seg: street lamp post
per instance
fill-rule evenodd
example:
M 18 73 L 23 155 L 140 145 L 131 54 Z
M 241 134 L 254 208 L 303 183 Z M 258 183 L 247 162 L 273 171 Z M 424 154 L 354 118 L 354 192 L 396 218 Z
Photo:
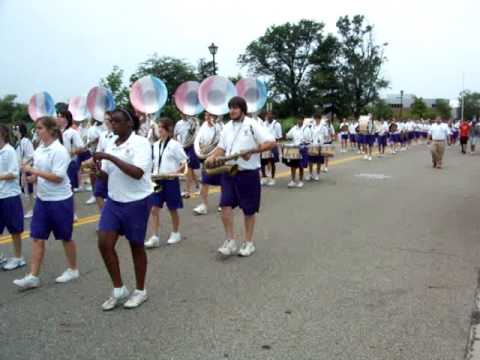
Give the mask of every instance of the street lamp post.
M 208 47 L 209 51 L 213 58 L 213 75 L 216 75 L 216 69 L 215 56 L 218 50 L 218 46 L 216 45 L 212 42 L 212 44 Z
M 400 103 L 401 101 L 400 106 L 401 106 L 400 109 L 400 119 L 402 119 L 403 111 L 403 98 L 404 92 L 405 91 L 401 90 L 400 95 Z

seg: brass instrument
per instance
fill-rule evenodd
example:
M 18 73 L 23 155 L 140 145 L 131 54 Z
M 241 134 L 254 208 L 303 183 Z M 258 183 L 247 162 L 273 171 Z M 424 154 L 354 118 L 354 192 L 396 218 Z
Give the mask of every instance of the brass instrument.
M 198 131 L 198 123 L 196 118 L 191 118 L 188 120 L 190 124 L 186 137 L 183 141 L 182 145 L 185 149 L 193 145 Z
M 220 137 L 221 131 L 218 124 L 214 123 L 214 134 L 211 139 L 207 142 L 200 142 L 201 131 L 199 131 L 194 141 L 194 149 L 196 154 L 198 158 L 202 160 L 207 158 L 215 149 L 220 141 Z
M 158 193 L 162 191 L 162 186 L 161 181 L 166 180 L 173 180 L 177 178 L 181 178 L 186 176 L 188 171 L 188 165 L 187 167 L 185 163 L 184 170 L 182 173 L 159 173 L 153 174 L 151 175 L 151 179 L 154 184 L 154 192 Z
M 235 176 L 239 169 L 237 164 L 226 164 L 227 161 L 239 159 L 238 158 L 251 153 L 258 149 L 251 149 L 249 150 L 241 151 L 235 154 L 229 155 L 231 156 L 220 157 L 214 160 L 214 163 L 212 164 L 205 162 L 205 171 L 209 176 L 226 173 L 231 176 Z

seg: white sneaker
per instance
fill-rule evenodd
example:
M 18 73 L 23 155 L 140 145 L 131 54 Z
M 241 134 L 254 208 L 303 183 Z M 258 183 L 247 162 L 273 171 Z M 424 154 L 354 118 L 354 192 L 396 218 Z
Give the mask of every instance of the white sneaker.
M 320 179 L 319 175 L 317 173 L 316 176 L 315 174 L 313 178 L 314 180 L 315 181 L 319 181 Z
M 160 245 L 160 241 L 159 237 L 154 235 L 155 236 L 151 236 L 144 244 L 144 245 L 147 249 L 158 248 Z
M 235 240 L 231 239 L 232 240 L 225 240 L 225 241 L 221 247 L 218 250 L 219 253 L 225 256 L 229 256 L 233 255 L 237 253 L 237 245 Z
M 24 216 L 25 219 L 28 219 L 33 217 L 33 210 L 29 210 Z
M 275 186 L 276 182 L 275 179 L 270 179 L 267 184 L 269 186 Z
M 241 247 L 239 251 L 238 255 L 243 257 L 247 257 L 253 254 L 255 251 L 256 250 L 254 245 L 253 242 L 244 242 Z
M 301 181 L 299 181 L 296 185 L 297 188 L 303 188 L 304 187 L 304 183 Z
M 324 167 L 323 172 L 328 173 L 328 168 L 326 167 Z
M 14 280 L 13 283 L 17 286 L 24 289 L 29 289 L 36 288 L 38 287 L 40 283 L 40 279 L 38 277 L 31 275 L 33 274 L 28 274 L 23 278 Z
M 2 269 L 6 271 L 10 271 L 25 266 L 26 264 L 25 260 L 22 258 L 10 257 L 3 266 Z
M 202 203 L 193 209 L 194 216 L 195 215 L 206 215 L 208 212 L 207 206 L 206 205 Z
M 79 219 L 76 213 L 74 215 L 74 222 L 78 222 Z
M 305 176 L 305 181 L 311 181 L 312 180 L 312 176 L 309 174 Z
M 86 202 L 87 205 L 91 205 L 96 203 L 96 200 L 94 196 L 91 196 Z
M 364 160 L 368 160 L 368 155 L 364 155 L 363 159 L 364 157 Z
M 291 180 L 288 184 L 288 186 L 287 184 L 288 188 L 292 188 L 296 187 L 296 185 L 295 181 Z
M 112 294 L 110 298 L 109 298 L 102 304 L 102 308 L 104 311 L 108 311 L 112 310 L 116 307 L 121 303 L 125 302 L 128 298 L 129 297 L 129 293 L 128 289 L 124 286 L 120 289 L 120 294 L 115 294 L 115 290 L 116 289 L 112 290 Z
M 263 186 L 267 185 L 268 179 L 269 178 L 262 177 L 260 181 L 261 185 Z
M 85 191 L 90 192 L 92 191 L 92 186 L 90 184 L 86 184 L 84 188 Z
M 177 243 L 181 241 L 182 239 L 181 234 L 178 232 L 172 232 L 170 235 L 169 239 L 167 240 L 167 244 L 172 245 Z
M 81 187 L 75 188 L 74 187 L 73 192 L 77 193 L 85 191 L 84 190 L 84 188 L 80 186 Z
M 128 299 L 124 304 L 124 308 L 131 309 L 136 308 L 142 304 L 148 299 L 146 290 L 140 291 L 142 290 L 134 290 Z
M 56 278 L 55 282 L 58 283 L 66 283 L 76 279 L 80 277 L 79 270 L 77 269 L 75 270 L 68 268 L 60 276 Z
M 220 207 L 218 207 L 217 210 L 217 212 L 221 213 L 222 212 L 222 208 Z
M 368 160 L 371 161 L 372 159 L 372 157 L 370 156 L 368 156 Z

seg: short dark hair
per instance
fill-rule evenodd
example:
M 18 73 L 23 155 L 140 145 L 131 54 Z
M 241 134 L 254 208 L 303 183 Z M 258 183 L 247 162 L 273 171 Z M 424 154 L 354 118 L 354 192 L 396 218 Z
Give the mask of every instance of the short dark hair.
M 241 97 L 238 96 L 232 97 L 228 103 L 228 108 L 230 109 L 234 108 L 238 108 L 245 114 L 247 114 L 247 104 L 245 99 Z
M 0 136 L 4 138 L 5 143 L 10 143 L 10 131 L 8 127 L 4 125 L 0 125 Z
M 173 135 L 173 131 L 174 127 L 173 120 L 167 117 L 163 117 L 159 119 L 159 126 L 164 129 L 171 135 Z
M 66 129 L 70 128 L 73 124 L 73 117 L 70 111 L 68 110 L 62 110 L 57 113 L 57 116 L 64 117 L 67 121 L 67 125 L 65 129 Z
M 131 121 L 132 121 L 132 128 L 134 132 L 138 131 L 140 127 L 140 121 L 138 117 L 133 113 L 123 108 L 116 108 L 112 113 L 112 117 L 114 113 L 118 113 L 122 114 L 125 119 Z
M 322 113 L 320 112 L 316 112 L 313 117 L 315 119 L 322 119 Z
M 21 138 L 27 137 L 28 133 L 27 127 L 24 123 L 20 122 L 16 124 L 16 128 L 17 127 L 19 132 L 21 136 Z

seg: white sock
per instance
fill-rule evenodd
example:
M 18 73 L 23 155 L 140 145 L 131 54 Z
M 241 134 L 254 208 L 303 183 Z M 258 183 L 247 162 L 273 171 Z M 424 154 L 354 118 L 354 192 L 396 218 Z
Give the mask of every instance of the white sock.
M 123 295 L 124 292 L 126 288 L 127 287 L 123 286 L 120 288 L 115 288 L 113 289 L 113 293 L 114 297 L 118 298 L 122 295 Z

